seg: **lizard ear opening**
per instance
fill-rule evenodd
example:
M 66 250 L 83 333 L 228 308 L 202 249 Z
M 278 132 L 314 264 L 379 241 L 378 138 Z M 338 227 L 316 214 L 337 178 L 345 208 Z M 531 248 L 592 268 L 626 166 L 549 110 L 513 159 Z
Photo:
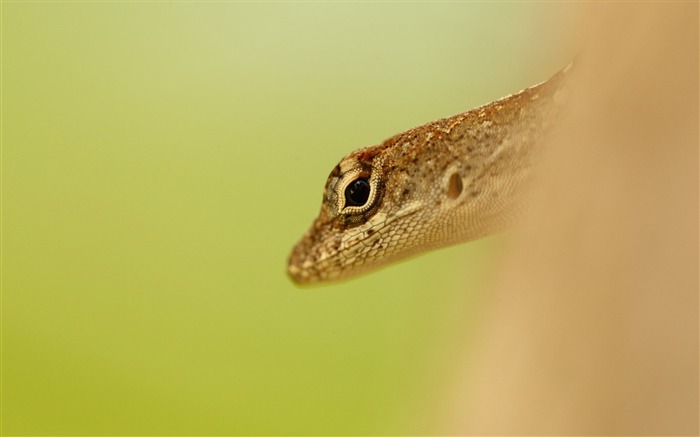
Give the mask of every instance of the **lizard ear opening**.
M 447 193 L 448 197 L 452 199 L 457 199 L 463 191 L 463 184 L 461 176 L 457 173 L 453 173 L 450 177 L 448 182 Z

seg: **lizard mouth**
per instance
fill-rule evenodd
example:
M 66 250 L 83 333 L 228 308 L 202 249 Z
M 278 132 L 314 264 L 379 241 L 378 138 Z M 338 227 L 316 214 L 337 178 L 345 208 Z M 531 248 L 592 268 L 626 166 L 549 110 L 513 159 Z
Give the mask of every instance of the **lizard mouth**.
M 357 276 L 409 255 L 404 246 L 408 240 L 407 229 L 399 224 L 402 218 L 418 213 L 421 209 L 419 203 L 413 203 L 390 215 L 380 212 L 364 225 L 333 232 L 328 227 L 327 223 L 318 218 L 310 229 L 294 247 L 288 259 L 287 273 L 291 280 L 298 285 L 306 285 L 322 282 L 332 282 Z M 402 238 L 400 234 L 407 234 Z
M 310 229 L 294 247 L 288 258 L 287 274 L 292 281 L 298 285 L 309 285 L 320 282 L 336 279 L 342 272 L 340 251 L 336 248 L 328 248 L 321 244 L 323 240 L 314 237 L 315 233 Z
M 310 276 L 307 269 L 306 270 L 297 265 L 290 262 L 287 268 L 287 273 L 290 278 L 295 284 L 302 285 L 306 284 L 310 282 L 309 280 Z
M 332 270 L 323 267 L 334 251 L 324 249 L 331 237 L 326 229 L 326 224 L 321 222 L 321 218 L 317 218 L 311 227 L 302 237 L 294 247 L 288 258 L 287 269 L 287 274 L 294 283 L 298 285 L 306 285 L 322 281 L 327 272 Z

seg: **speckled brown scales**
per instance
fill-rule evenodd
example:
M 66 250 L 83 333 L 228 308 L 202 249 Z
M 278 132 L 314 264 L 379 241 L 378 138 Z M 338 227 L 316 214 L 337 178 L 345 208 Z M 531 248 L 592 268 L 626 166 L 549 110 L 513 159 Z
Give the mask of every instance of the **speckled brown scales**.
M 324 192 L 324 199 L 319 216 L 294 248 L 289 258 L 288 274 L 295 283 L 307 284 L 348 278 L 427 250 L 479 238 L 508 228 L 520 208 L 538 156 L 537 149 L 563 102 L 563 82 L 571 65 L 545 82 L 494 102 L 452 117 L 435 121 L 397 135 L 376 146 L 359 149 L 342 159 L 329 176 Z M 365 203 L 348 201 L 348 190 L 360 178 L 370 186 Z

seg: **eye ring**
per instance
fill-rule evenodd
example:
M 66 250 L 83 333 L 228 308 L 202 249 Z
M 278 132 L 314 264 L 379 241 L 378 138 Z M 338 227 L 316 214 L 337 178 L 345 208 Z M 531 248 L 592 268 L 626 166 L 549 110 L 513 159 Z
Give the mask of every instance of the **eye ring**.
M 375 162 L 378 167 L 373 167 L 368 164 L 362 165 L 357 165 L 343 172 L 332 189 L 333 193 L 332 201 L 335 205 L 334 209 L 338 215 L 354 220 L 373 215 L 381 204 L 382 192 L 383 186 L 381 169 L 379 165 L 382 162 Z
M 347 185 L 344 192 L 345 202 L 345 206 L 362 207 L 366 205 L 370 197 L 371 191 L 371 186 L 368 179 L 365 177 L 361 177 L 354 180 Z

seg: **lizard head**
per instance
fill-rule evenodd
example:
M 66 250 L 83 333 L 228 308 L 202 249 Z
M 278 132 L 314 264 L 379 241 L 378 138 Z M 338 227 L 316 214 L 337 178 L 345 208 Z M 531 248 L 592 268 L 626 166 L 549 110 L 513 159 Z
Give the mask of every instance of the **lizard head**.
M 330 173 L 325 186 L 321 211 L 312 225 L 293 249 L 288 260 L 288 274 L 296 284 L 309 284 L 349 278 L 413 254 L 417 251 L 416 239 L 425 234 L 425 227 L 430 225 L 430 221 L 420 217 L 426 203 L 426 197 L 431 195 L 430 191 L 416 182 L 418 178 L 412 172 L 424 165 L 411 147 L 400 147 L 407 140 L 399 135 L 379 145 L 360 149 L 346 156 Z
M 343 278 L 348 271 L 354 271 L 368 254 L 370 249 L 365 240 L 372 235 L 376 220 L 371 220 L 381 211 L 385 184 L 381 164 L 381 159 L 372 148 L 366 148 L 352 153 L 341 160 L 329 175 L 324 190 L 322 207 L 318 217 L 294 248 L 289 258 L 288 273 L 292 280 L 300 285 Z
M 298 285 L 345 279 L 427 250 L 482 237 L 509 228 L 524 207 L 538 155 L 536 146 L 542 141 L 566 95 L 562 88 L 569 66 L 548 81 L 470 111 L 426 124 L 397 135 L 376 146 L 360 149 L 344 157 L 330 174 L 326 183 L 321 210 L 316 220 L 293 249 L 288 261 L 288 274 Z

